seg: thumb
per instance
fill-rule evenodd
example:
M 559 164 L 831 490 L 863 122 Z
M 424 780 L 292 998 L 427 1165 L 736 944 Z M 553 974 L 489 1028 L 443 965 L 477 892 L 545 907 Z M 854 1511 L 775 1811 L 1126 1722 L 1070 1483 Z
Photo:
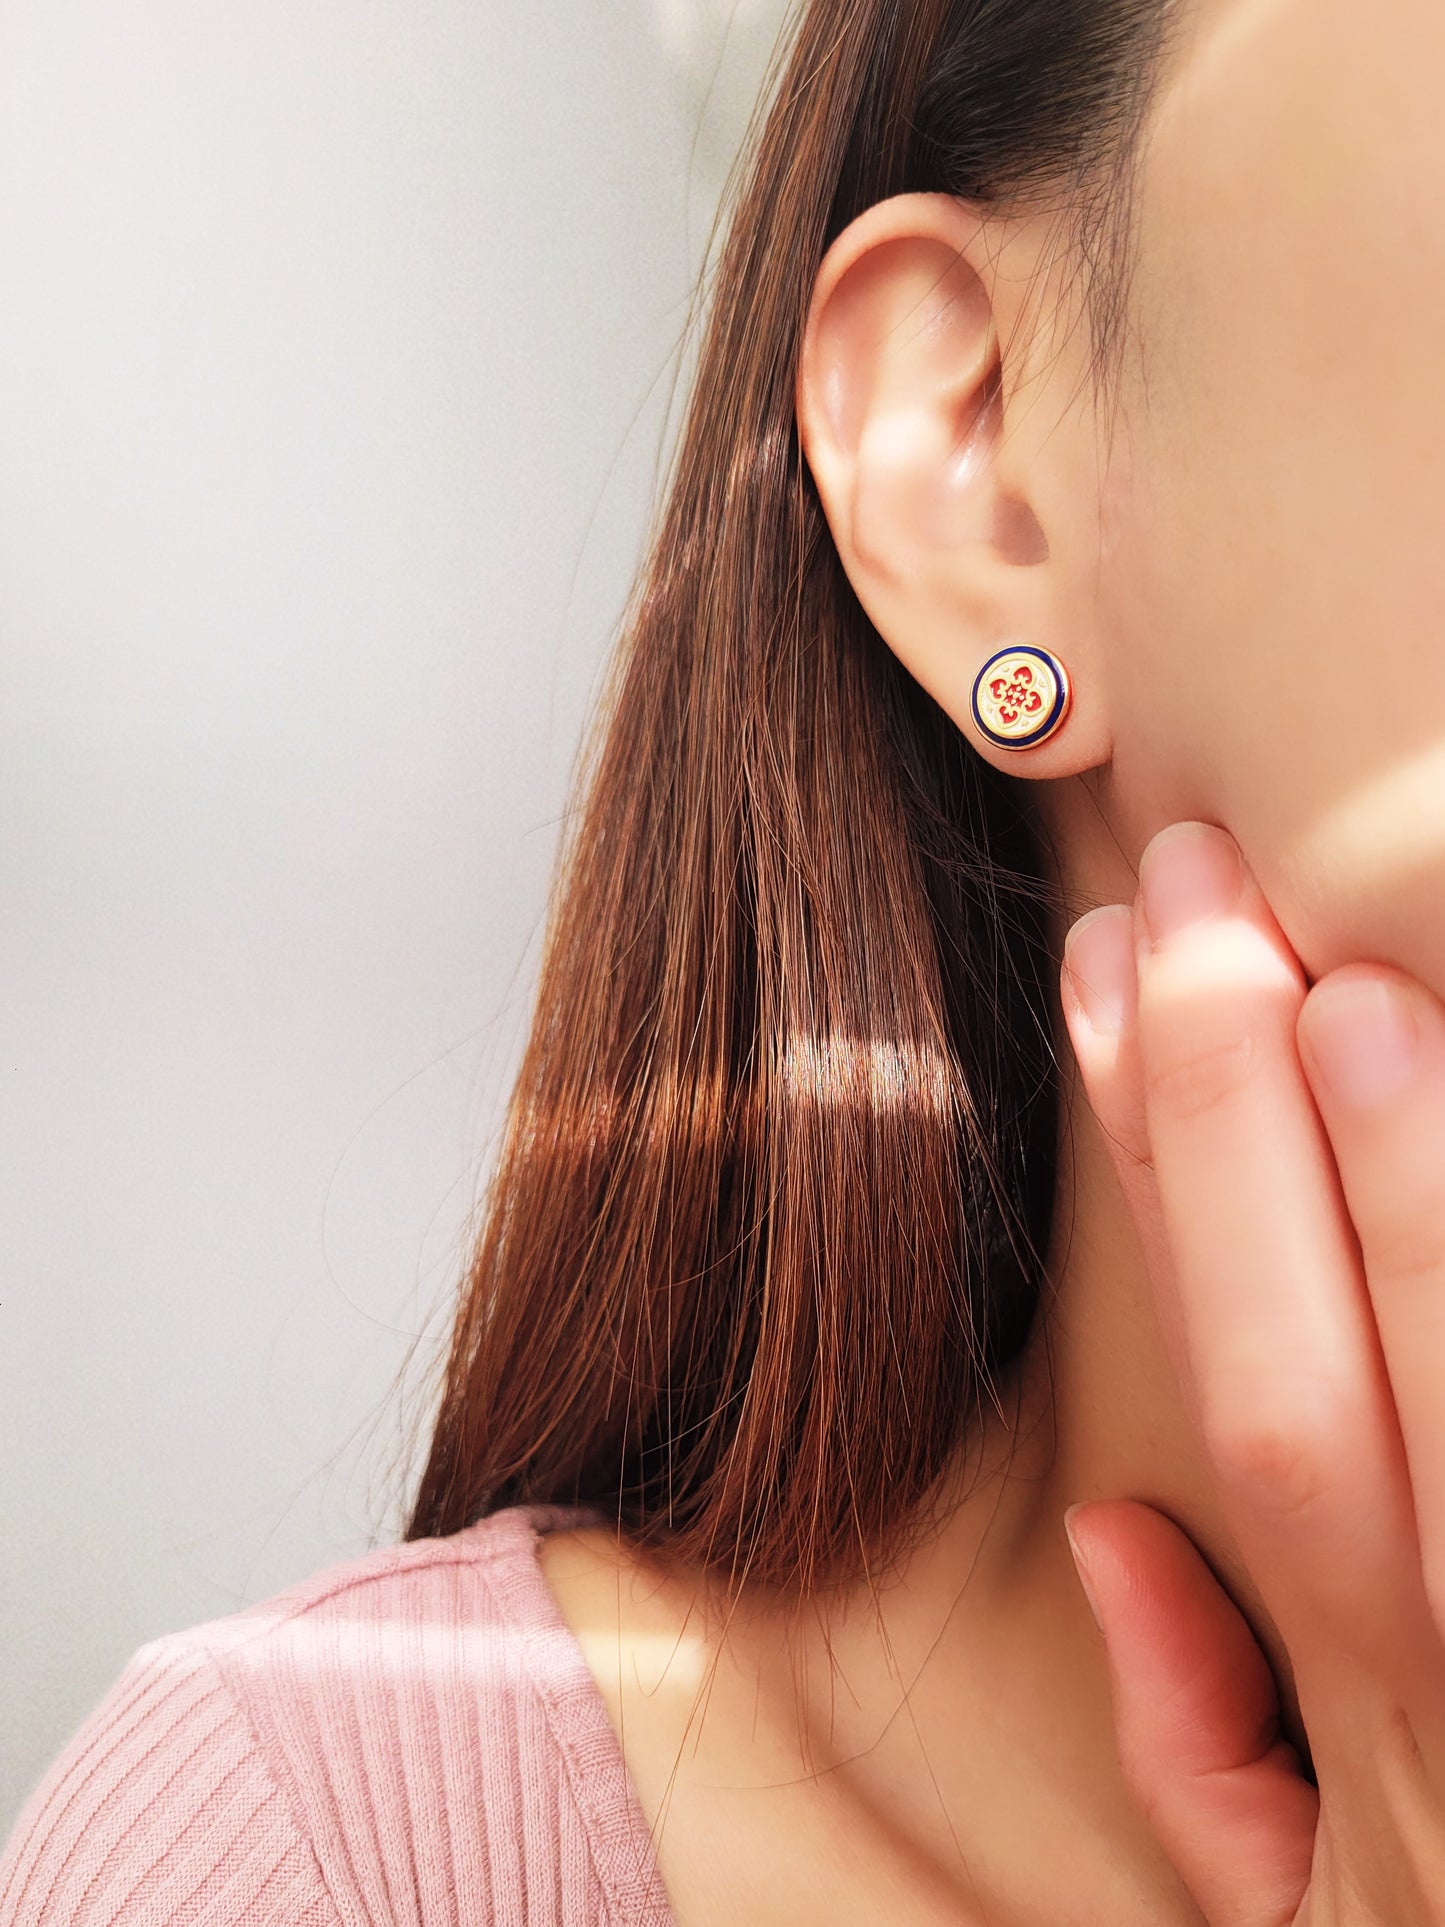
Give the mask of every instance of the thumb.
M 1065 1520 L 1079 1575 L 1103 1631 L 1110 1670 L 1117 1746 L 1125 1779 L 1171 1861 L 1212 1927 L 1285 1927 L 1296 1919 L 1309 1882 L 1319 1807 L 1319 1795 L 1302 1774 L 1297 1750 L 1280 1736 L 1278 1695 L 1268 1662 L 1243 1617 L 1186 1535 L 1160 1512 L 1135 1501 L 1111 1500 L 1071 1508 Z

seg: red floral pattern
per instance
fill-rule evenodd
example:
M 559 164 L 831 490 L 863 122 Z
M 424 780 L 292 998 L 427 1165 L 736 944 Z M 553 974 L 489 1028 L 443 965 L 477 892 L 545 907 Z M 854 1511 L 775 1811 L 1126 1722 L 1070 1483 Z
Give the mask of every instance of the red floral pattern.
M 989 685 L 990 693 L 998 707 L 999 720 L 1006 726 L 1012 727 L 1022 716 L 1036 714 L 1043 708 L 1043 698 L 1034 686 L 1034 673 L 1028 665 L 1018 665 L 1010 676 L 993 677 Z

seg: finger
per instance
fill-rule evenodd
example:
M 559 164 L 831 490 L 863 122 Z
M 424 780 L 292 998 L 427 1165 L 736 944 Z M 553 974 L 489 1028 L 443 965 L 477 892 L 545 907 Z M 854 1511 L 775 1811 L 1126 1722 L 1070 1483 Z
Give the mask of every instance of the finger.
M 1306 993 L 1300 966 L 1231 837 L 1207 825 L 1186 823 L 1161 833 L 1143 854 L 1138 920 L 1139 1027 L 1148 1127 L 1204 1441 L 1217 1474 L 1230 1530 L 1298 1668 L 1325 1678 L 1327 1653 L 1369 1641 L 1381 1666 L 1399 1646 L 1401 1603 L 1418 1595 L 1418 1555 L 1402 1445 L 1369 1298 L 1334 1159 L 1295 1045 L 1296 1024 Z
M 1108 1139 L 1126 1190 L 1140 1190 L 1136 1174 L 1148 1161 L 1147 1129 L 1138 1071 L 1136 1031 L 1137 983 L 1132 912 L 1128 905 L 1114 903 L 1092 911 L 1074 924 L 1067 935 L 1061 981 L 1063 1007 L 1072 1042 L 1093 1110 Z
M 1439 1630 L 1445 1633 L 1445 1415 L 1440 1394 L 1445 1375 L 1445 1012 L 1436 997 L 1398 970 L 1353 964 L 1333 973 L 1311 991 L 1300 1013 L 1298 1032 L 1302 1060 L 1333 1147 L 1350 1216 L 1360 1241 L 1364 1271 L 1396 1407 L 1413 1493 L 1425 1590 Z
M 1128 1207 L 1150 1277 L 1156 1281 L 1160 1325 L 1183 1392 L 1188 1393 L 1168 1243 L 1149 1146 L 1137 1028 L 1137 974 L 1133 912 L 1128 904 L 1103 906 L 1078 920 L 1068 932 L 1061 976 L 1061 1001 L 1075 1056 L 1093 1115 Z
M 1065 1517 L 1081 1578 L 1106 1639 L 1120 1764 L 1131 1791 L 1211 1927 L 1282 1927 L 1295 1919 L 1310 1880 L 1320 1796 L 1300 1772 L 1299 1755 L 1280 1734 L 1278 1693 L 1268 1664 L 1245 1621 L 1186 1535 L 1154 1509 L 1131 1501 L 1105 1501 L 1072 1508 Z

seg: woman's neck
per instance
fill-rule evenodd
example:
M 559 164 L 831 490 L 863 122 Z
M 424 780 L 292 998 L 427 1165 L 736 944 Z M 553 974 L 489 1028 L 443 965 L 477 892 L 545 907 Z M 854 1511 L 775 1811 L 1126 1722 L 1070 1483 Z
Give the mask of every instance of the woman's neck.
M 1057 1189 L 1046 1286 L 1028 1345 L 1003 1385 L 1001 1403 L 959 1466 L 943 1529 L 914 1552 L 876 1605 L 866 1587 L 821 1616 L 809 1664 L 811 1749 L 886 1781 L 897 1750 L 926 1761 L 939 1803 L 959 1825 L 963 1844 L 977 1848 L 1014 1802 L 1037 1823 L 1046 1811 L 1079 1816 L 1157 1888 L 1160 1906 L 1172 1879 L 1125 1788 L 1118 1768 L 1105 1657 L 1067 1550 L 1062 1513 L 1075 1500 L 1127 1496 L 1155 1506 L 1188 1531 L 1254 1628 L 1280 1682 L 1285 1734 L 1308 1757 L 1286 1653 L 1223 1530 L 1211 1474 L 1161 1324 L 1160 1301 L 1099 1125 L 1089 1106 L 1056 1005 L 1053 1015 L 1063 1084 Z M 1045 817 L 1064 872 L 1056 955 L 1072 919 L 1098 904 L 1133 900 L 1137 879 L 1095 791 L 1073 782 L 1050 787 Z

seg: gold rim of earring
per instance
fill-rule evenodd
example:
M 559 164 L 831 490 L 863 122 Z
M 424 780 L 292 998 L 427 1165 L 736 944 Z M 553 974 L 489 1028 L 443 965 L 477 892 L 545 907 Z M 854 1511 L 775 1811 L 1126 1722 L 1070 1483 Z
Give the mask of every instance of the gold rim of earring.
M 1072 707 L 1072 683 L 1064 664 L 1051 653 L 1031 645 L 1013 645 L 996 651 L 981 667 L 972 689 L 972 715 L 980 733 L 991 745 L 1011 752 L 1035 748 L 1059 732 Z

